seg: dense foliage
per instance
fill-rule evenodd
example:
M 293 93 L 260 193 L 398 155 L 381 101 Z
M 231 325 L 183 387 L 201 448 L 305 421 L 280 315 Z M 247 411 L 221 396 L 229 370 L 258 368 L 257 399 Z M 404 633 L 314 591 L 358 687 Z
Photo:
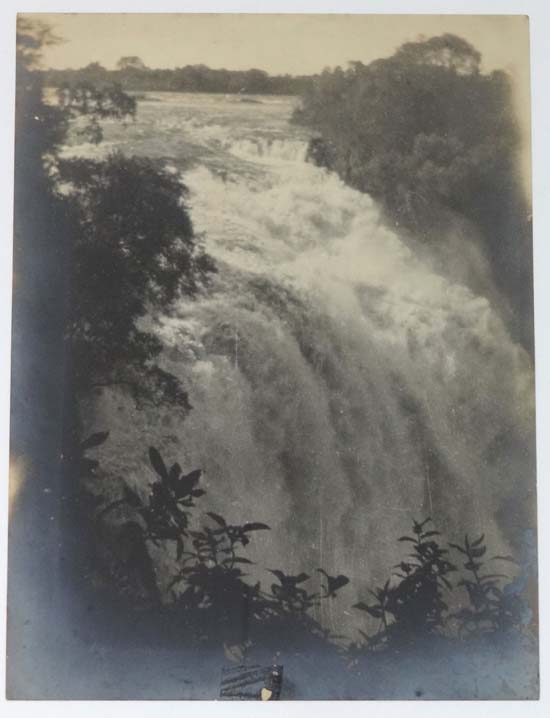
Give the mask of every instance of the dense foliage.
M 86 454 L 107 440 L 108 432 L 96 433 L 82 443 L 79 468 L 94 518 L 95 530 L 115 537 L 99 571 L 110 575 L 108 588 L 126 595 L 127 605 L 168 613 L 190 636 L 199 635 L 210 642 L 224 642 L 245 647 L 260 636 L 269 642 L 344 639 L 321 627 L 312 614 L 325 601 L 334 600 L 351 581 L 346 575 L 331 576 L 320 567 L 321 593 L 307 588 L 312 577 L 304 572 L 292 576 L 279 569 L 269 569 L 277 580 L 266 589 L 254 578 L 254 563 L 245 553 L 254 532 L 271 530 L 262 522 L 232 524 L 221 515 L 210 511 L 201 514 L 197 501 L 207 493 L 200 486 L 201 470 L 183 471 L 177 461 L 169 467 L 154 447 L 148 449 L 153 478 L 145 491 L 125 479 L 119 483 L 118 494 L 111 500 L 102 495 L 99 463 Z M 465 536 L 463 544 L 442 545 L 439 530 L 429 528 L 430 519 L 413 523 L 412 535 L 401 536 L 398 541 L 410 548 L 383 586 L 370 591 L 376 602 L 358 602 L 354 607 L 370 617 L 369 629 L 374 618 L 379 627 L 370 633 L 360 630 L 363 640 L 341 649 L 351 658 L 364 651 L 397 650 L 431 639 L 459 640 L 522 631 L 533 617 L 526 605 L 523 581 L 511 580 L 505 573 L 488 571 L 482 559 L 487 550 L 483 535 L 474 541 Z M 450 549 L 465 559 L 462 572 L 450 559 Z M 490 561 L 514 561 L 510 556 L 493 556 Z M 159 560 L 159 550 L 166 556 Z
M 73 244 L 74 261 L 69 298 L 69 317 L 67 333 L 72 348 L 77 386 L 82 389 L 118 382 L 129 387 L 136 399 L 154 399 L 155 403 L 187 404 L 185 394 L 176 380 L 150 361 L 161 353 L 162 345 L 156 336 L 137 327 L 135 322 L 153 308 L 167 310 L 172 302 L 182 294 L 193 297 L 214 267 L 209 257 L 197 249 L 189 216 L 181 203 L 185 188 L 177 177 L 163 171 L 146 159 L 125 157 L 116 152 L 103 161 L 75 159 L 58 161 L 57 165 L 62 181 L 71 184 L 66 200 L 78 225 Z
M 14 217 L 13 412 L 12 451 L 30 466 L 19 508 L 26 514 L 15 522 L 23 527 L 31 523 L 44 542 L 44 554 L 55 552 L 55 561 L 67 571 L 68 586 L 81 588 L 86 576 L 81 572 L 82 555 L 92 549 L 97 539 L 91 521 L 95 500 L 81 491 L 82 413 L 83 401 L 104 386 L 116 384 L 139 403 L 170 404 L 181 417 L 189 410 L 188 395 L 178 379 L 160 366 L 161 342 L 139 322 L 155 311 L 167 311 L 179 296 L 191 300 L 214 267 L 196 240 L 184 200 L 185 187 L 156 162 L 112 154 L 103 161 L 68 159 L 61 151 L 73 122 L 90 142 L 101 142 L 101 121 L 108 118 L 131 122 L 137 103 L 118 87 L 83 85 L 46 98 L 38 66 L 42 45 L 56 41 L 46 26 L 22 18 L 18 23 Z
M 56 294 L 56 311 L 64 317 L 68 388 L 77 400 L 92 387 L 115 382 L 130 388 L 135 398 L 187 407 L 186 393 L 177 380 L 159 368 L 155 361 L 162 349 L 156 336 L 137 327 L 138 320 L 154 309 L 166 310 L 179 295 L 192 297 L 215 268 L 196 240 L 183 198 L 186 190 L 180 180 L 148 159 L 128 158 L 116 153 L 101 161 L 62 158 L 59 152 L 74 118 L 85 118 L 79 130 L 92 142 L 101 142 L 101 119 L 132 119 L 137 103 L 117 86 L 96 87 L 88 83 L 60 91 L 57 105 L 44 101 L 42 79 L 36 67 L 41 44 L 55 40 L 43 26 L 23 20 L 19 25 L 16 160 L 16 271 L 22 273 L 26 263 L 33 262 L 44 276 L 59 278 L 48 290 Z M 38 207 L 38 212 L 30 216 L 28 207 Z M 52 266 L 52 275 L 43 270 Z
M 396 585 L 390 586 L 391 579 L 374 592 L 378 602 L 371 606 L 362 602 L 356 604 L 356 608 L 363 610 L 381 621 L 382 630 L 375 639 L 390 642 L 410 641 L 419 636 L 427 635 L 442 630 L 444 621 L 444 615 L 448 608 L 443 596 L 445 589 L 452 590 L 448 575 L 457 569 L 448 559 L 448 550 L 440 546 L 434 538 L 441 535 L 439 531 L 424 528 L 430 519 L 420 522 L 413 522 L 413 536 L 401 536 L 399 541 L 412 543 L 412 553 L 395 567 L 400 571 L 395 574 L 400 580 Z
M 87 452 L 106 441 L 109 433 L 102 432 L 93 435 L 82 443 L 79 470 L 85 482 L 88 503 L 93 507 L 95 530 L 104 535 L 114 534 L 116 538 L 103 558 L 103 576 L 111 575 L 106 584 L 109 590 L 125 594 L 131 606 L 167 610 L 192 635 L 203 635 L 211 642 L 247 643 L 250 633 L 266 629 L 275 636 L 291 631 L 294 640 L 315 637 L 325 640 L 329 635 L 308 613 L 323 601 L 331 601 L 350 580 L 344 576 L 331 576 L 320 568 L 322 593 L 311 592 L 303 586 L 311 577 L 304 573 L 294 576 L 277 569 L 270 570 L 277 579 L 266 592 L 258 581 L 251 581 L 246 569 L 252 569 L 255 563 L 244 554 L 254 532 L 271 530 L 265 523 L 253 521 L 234 525 L 212 510 L 201 515 L 196 502 L 207 493 L 200 487 L 201 469 L 185 473 L 177 461 L 168 467 L 157 449 L 150 447 L 149 454 L 153 479 L 145 492 L 125 481 L 121 482 L 118 496 L 111 501 L 98 492 L 98 462 L 87 456 Z M 172 559 L 166 576 L 166 560 L 155 563 L 153 557 L 159 550 Z M 96 559 L 94 567 L 97 576 L 101 577 Z
M 334 170 L 352 187 L 370 194 L 381 202 L 395 225 L 412 229 L 418 237 L 433 238 L 429 230 L 440 221 L 445 209 L 472 220 L 481 231 L 484 252 L 494 270 L 497 283 L 522 317 L 529 317 L 531 302 L 529 291 L 531 267 L 530 222 L 518 172 L 520 135 L 512 107 L 510 78 L 503 70 L 484 75 L 480 69 L 481 56 L 468 42 L 453 35 L 444 35 L 424 41 L 404 44 L 391 58 L 377 60 L 368 65 L 353 61 L 347 69 L 325 70 L 306 90 L 294 118 L 319 132 L 310 148 L 310 160 Z
M 410 546 L 411 551 L 394 568 L 392 575 L 383 585 L 369 592 L 377 600 L 373 603 L 359 602 L 353 607 L 365 612 L 380 623 L 377 632 L 369 636 L 361 631 L 368 649 L 377 650 L 383 648 L 398 649 L 404 646 L 411 646 L 427 637 L 440 637 L 455 638 L 478 637 L 485 633 L 497 634 L 521 629 L 528 624 L 532 617 L 525 601 L 522 582 L 512 581 L 503 573 L 488 572 L 482 559 L 487 550 L 483 535 L 472 541 L 465 535 L 463 544 L 449 543 L 447 548 L 440 543 L 441 532 L 428 526 L 432 518 L 428 518 L 421 522 L 414 521 L 412 535 L 401 536 L 398 540 Z M 459 572 L 458 567 L 449 560 L 450 548 L 467 559 L 462 565 L 466 573 L 453 584 L 451 575 Z M 493 556 L 492 561 L 515 561 L 511 556 Z M 451 607 L 451 601 L 456 604 L 456 593 L 460 594 L 458 610 Z

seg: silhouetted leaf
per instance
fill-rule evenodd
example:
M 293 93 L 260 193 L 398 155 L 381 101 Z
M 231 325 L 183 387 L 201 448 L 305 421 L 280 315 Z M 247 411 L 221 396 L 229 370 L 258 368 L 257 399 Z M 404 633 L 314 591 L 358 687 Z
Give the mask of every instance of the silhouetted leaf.
M 149 456 L 151 464 L 158 475 L 164 480 L 168 479 L 168 473 L 166 467 L 162 458 L 160 454 L 156 448 L 150 446 L 149 451 Z
M 181 499 L 192 494 L 195 486 L 199 480 L 203 470 L 198 469 L 193 471 L 177 480 L 174 486 L 174 494 L 177 499 Z
M 188 475 L 183 476 L 181 480 L 184 481 L 184 480 L 194 486 L 199 480 L 202 474 L 202 469 L 196 469 L 187 474 Z
M 228 526 L 224 518 L 218 514 L 217 514 L 213 512 L 207 512 L 207 515 L 211 517 L 214 521 L 220 525 L 220 526 L 224 527 Z
M 109 435 L 109 430 L 104 432 L 98 432 L 93 434 L 85 440 L 80 444 L 80 451 L 83 452 L 100 445 L 106 441 Z
M 366 606 L 365 611 L 375 618 L 380 619 L 384 616 L 384 612 L 381 606 Z
M 486 552 L 486 547 L 484 546 L 479 548 L 475 548 L 474 549 L 473 544 L 470 549 L 470 555 L 475 558 L 479 558 L 483 556 Z
M 433 531 L 429 531 L 422 534 L 422 539 L 425 539 L 429 537 L 436 536 L 440 536 L 441 534 L 442 533 L 436 530 L 431 530 Z
M 347 576 L 343 575 L 338 575 L 332 579 L 329 583 L 329 587 L 332 592 L 336 591 L 348 584 L 349 584 L 350 580 Z
M 423 528 L 425 524 L 431 521 L 431 517 L 427 517 L 423 522 L 419 522 L 413 521 L 413 532 L 418 535 L 422 533 Z
M 364 611 L 368 611 L 369 609 L 369 605 L 363 602 L 358 602 L 351 607 L 356 609 Z
M 168 475 L 170 482 L 172 485 L 177 481 L 180 476 L 182 471 L 180 466 L 177 462 L 172 465 L 172 466 L 169 471 Z
M 467 553 L 464 549 L 464 548 L 457 544 L 451 543 L 449 543 L 449 546 L 457 550 L 464 555 L 467 555 Z
M 336 591 L 349 583 L 349 579 L 346 575 L 341 574 L 337 576 L 330 576 L 327 572 L 320 568 L 316 570 L 326 578 L 327 582 L 327 587 L 323 586 L 328 594 L 324 597 L 334 596 Z
M 249 523 L 245 523 L 242 528 L 245 531 L 270 530 L 269 526 L 263 523 L 257 522 L 253 522 Z

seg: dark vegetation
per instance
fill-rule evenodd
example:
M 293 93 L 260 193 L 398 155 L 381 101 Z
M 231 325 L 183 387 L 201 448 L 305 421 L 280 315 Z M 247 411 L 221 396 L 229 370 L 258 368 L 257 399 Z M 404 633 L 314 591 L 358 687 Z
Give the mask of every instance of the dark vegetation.
M 487 550 L 483 535 L 472 542 L 466 534 L 463 545 L 451 543 L 446 547 L 440 543 L 440 531 L 428 527 L 432 520 L 428 518 L 421 522 L 413 521 L 413 534 L 400 537 L 399 541 L 410 545 L 411 551 L 398 565 L 384 585 L 370 592 L 375 599 L 374 603 L 360 602 L 353 606 L 379 621 L 378 631 L 372 636 L 363 635 L 369 648 L 379 650 L 384 647 L 396 649 L 412 645 L 428 636 L 477 637 L 485 633 L 495 634 L 521 628 L 531 618 L 522 597 L 513 587 L 508 576 L 502 573 L 488 573 L 482 559 Z M 453 575 L 460 571 L 449 557 L 449 548 L 466 558 L 462 568 L 467 572 L 452 585 Z M 461 591 L 460 608 L 455 610 L 447 603 L 452 597 L 453 591 Z M 493 556 L 490 561 L 515 561 L 511 556 Z
M 162 348 L 154 334 L 138 329 L 137 321 L 151 311 L 168 309 L 173 301 L 183 295 L 192 298 L 215 269 L 212 260 L 201 250 L 183 200 L 186 190 L 179 180 L 148 159 L 130 158 L 114 152 L 103 162 L 59 157 L 60 148 L 66 140 L 70 122 L 81 117 L 80 132 L 96 143 L 102 141 L 101 119 L 131 120 L 136 111 L 136 102 L 117 86 L 99 88 L 86 84 L 60 92 L 57 105 L 44 102 L 42 78 L 37 70 L 41 45 L 55 40 L 47 28 L 21 19 L 18 33 L 16 168 L 16 236 L 15 273 L 20 276 L 42 274 L 56 279 L 44 291 L 53 293 L 46 298 L 62 318 L 67 364 L 65 369 L 69 395 L 78 400 L 95 387 L 116 383 L 127 386 L 138 400 L 170 403 L 188 410 L 187 395 L 176 379 L 159 368 L 157 360 Z
M 510 302 L 516 314 L 515 330 L 527 345 L 532 341 L 531 319 L 532 315 L 531 276 L 532 270 L 530 210 L 524 195 L 518 170 L 520 134 L 513 110 L 510 78 L 503 70 L 485 74 L 480 71 L 481 54 L 466 41 L 453 35 L 445 35 L 424 41 L 405 43 L 391 58 L 377 60 L 367 65 L 360 62 L 350 63 L 347 69 L 326 70 L 307 87 L 294 119 L 319 132 L 310 145 L 309 160 L 335 171 L 351 186 L 376 198 L 383 206 L 391 224 L 410 231 L 425 241 L 436 241 L 446 213 L 456 213 L 474 223 L 480 231 L 484 252 L 494 270 L 494 281 Z
M 122 594 L 133 609 L 169 615 L 178 627 L 191 638 L 209 643 L 248 646 L 252 635 L 270 633 L 272 637 L 293 634 L 293 641 L 324 640 L 329 636 L 308 613 L 322 601 L 335 599 L 337 591 L 349 582 L 345 576 L 332 577 L 323 571 L 322 593 L 311 593 L 302 586 L 311 577 L 304 573 L 294 576 L 277 569 L 270 570 L 276 579 L 268 591 L 262 589 L 260 583 L 247 581 L 247 572 L 254 564 L 245 554 L 254 532 L 271 530 L 264 522 L 249 522 L 239 525 L 230 524 L 223 516 L 211 511 L 200 513 L 196 502 L 207 493 L 200 487 L 201 469 L 185 473 L 177 462 L 168 467 L 155 447 L 149 450 L 153 479 L 145 493 L 123 481 L 117 497 L 109 500 L 97 492 L 97 463 L 87 458 L 84 492 L 92 503 L 95 529 L 98 535 L 115 534 L 115 553 L 109 552 L 101 557 L 90 555 L 90 570 L 112 599 Z M 159 549 L 172 559 L 168 576 L 158 576 L 152 556 Z M 109 434 L 99 432 L 82 445 L 87 450 L 104 442 Z M 121 543 L 127 549 L 120 553 Z
M 435 530 L 423 530 L 430 518 L 421 523 L 413 522 L 413 536 L 401 536 L 398 541 L 411 543 L 412 553 L 408 554 L 407 558 L 394 567 L 400 570 L 394 574 L 399 580 L 394 586 L 390 586 L 391 579 L 373 592 L 377 602 L 371 605 L 361 602 L 354 606 L 380 620 L 380 629 L 371 643 L 400 643 L 413 640 L 417 637 L 442 631 L 444 624 L 444 615 L 448 608 L 443 598 L 445 590 L 451 591 L 452 587 L 448 577 L 455 570 L 455 566 L 448 560 L 448 550 L 440 546 L 435 539 L 440 533 Z
M 253 522 L 233 526 L 222 516 L 212 512 L 200 513 L 196 502 L 207 493 L 200 486 L 201 470 L 185 473 L 177 462 L 168 467 L 155 447 L 149 448 L 153 479 L 145 493 L 123 481 L 116 499 L 97 498 L 97 463 L 88 465 L 87 493 L 95 498 L 94 520 L 99 533 L 117 533 L 116 546 L 126 545 L 127 551 L 109 556 L 109 571 L 113 571 L 113 560 L 117 565 L 118 582 L 107 582 L 106 591 L 125 592 L 135 610 L 168 614 L 189 640 L 240 647 L 243 652 L 257 643 L 283 649 L 287 641 L 306 649 L 314 642 L 338 644 L 340 637 L 321 627 L 311 614 L 323 601 L 333 600 L 350 582 L 346 575 L 331 576 L 320 568 L 321 592 L 308 590 L 309 574 L 288 575 L 279 569 L 269 569 L 277 579 L 267 590 L 254 577 L 254 564 L 245 554 L 254 532 L 271 530 L 265 523 Z M 410 549 L 383 586 L 370 591 L 375 602 L 358 602 L 354 607 L 379 623 L 377 630 L 358 631 L 363 639 L 350 645 L 339 643 L 339 652 L 355 661 L 360 655 L 381 650 L 400 651 L 430 639 L 446 641 L 476 639 L 485 634 L 497 636 L 524 630 L 531 617 L 521 592 L 505 573 L 490 571 L 483 559 L 487 550 L 483 535 L 473 541 L 466 535 L 463 544 L 442 544 L 440 531 L 430 528 L 430 519 L 413 523 L 413 533 L 397 539 Z M 167 576 L 157 575 L 152 555 L 158 547 L 174 559 Z M 84 445 L 88 450 L 108 439 L 107 432 L 91 436 Z M 493 556 L 490 561 L 515 563 L 511 556 Z M 463 572 L 451 561 L 463 559 Z M 96 557 L 93 562 L 96 571 L 99 564 Z
M 62 158 L 59 154 L 72 119 L 84 119 L 83 131 L 94 141 L 101 141 L 101 120 L 109 116 L 130 121 L 137 106 L 119 87 L 84 85 L 61 92 L 58 105 L 44 103 L 42 75 L 36 71 L 41 46 L 55 40 L 46 27 L 21 21 L 18 34 L 15 238 L 14 351 L 24 356 L 29 347 L 61 374 L 54 398 L 41 395 L 32 365 L 14 370 L 15 395 L 34 397 L 48 421 L 62 425 L 56 469 L 62 478 L 54 493 L 54 504 L 46 508 L 40 471 L 28 482 L 29 518 L 38 532 L 47 529 L 49 512 L 62 510 L 62 551 L 70 574 L 86 595 L 118 607 L 117 623 L 135 628 L 135 615 L 143 616 L 172 640 L 238 646 L 245 652 L 252 642 L 263 645 L 334 646 L 339 637 L 322 628 L 312 615 L 324 602 L 333 600 L 350 581 L 345 575 L 330 576 L 320 567 L 321 593 L 308 589 L 309 574 L 289 575 L 277 568 L 270 569 L 275 580 L 267 589 L 250 577 L 254 567 L 245 550 L 256 533 L 270 530 L 268 525 L 254 521 L 236 526 L 215 512 L 199 513 L 198 503 L 203 496 L 200 470 L 183 471 L 178 463 L 167 466 L 157 449 L 149 449 L 153 480 L 145 491 L 121 477 L 117 496 L 110 496 L 101 484 L 100 463 L 89 454 L 107 441 L 108 431 L 83 438 L 78 409 L 83 398 L 102 386 L 117 384 L 131 393 L 137 402 L 168 403 L 183 416 L 191 409 L 183 386 L 157 364 L 162 347 L 154 335 L 138 328 L 139 318 L 157 310 L 167 311 L 178 296 L 192 301 L 215 268 L 197 241 L 183 200 L 186 188 L 152 161 L 111 154 L 104 162 Z M 450 578 L 459 571 L 427 520 L 413 525 L 413 535 L 399 539 L 412 549 L 385 585 L 373 592 L 376 603 L 359 602 L 356 607 L 381 624 L 375 633 L 363 632 L 363 641 L 346 650 L 348 656 L 412 643 L 429 636 L 467 637 L 471 634 L 521 630 L 525 622 L 522 600 L 503 574 L 487 573 L 482 558 L 486 550 L 483 537 L 449 545 L 463 561 L 464 575 L 454 586 Z M 376 116 L 338 128 L 336 104 L 343 110 L 356 91 L 359 103 L 368 92 L 354 86 L 358 81 L 374 92 L 382 75 L 395 79 L 394 60 L 366 68 L 357 65 L 347 73 L 325 73 L 306 99 L 302 119 L 313 123 L 314 102 L 320 101 L 318 122 L 331 142 L 318 148 L 352 183 L 360 183 L 364 167 L 381 168 L 371 181 L 388 190 L 380 153 L 401 152 L 394 159 L 405 163 L 406 151 L 436 153 L 424 180 L 440 170 L 458 183 L 449 154 L 452 143 L 437 127 L 423 140 L 408 137 L 410 119 L 391 131 L 392 145 L 374 147 L 372 137 L 383 137 Z M 405 65 L 418 74 L 414 92 L 405 78 L 394 90 L 391 82 L 377 91 L 405 104 L 396 114 L 401 117 L 423 77 L 425 88 L 452 78 L 458 93 L 465 81 L 506 85 L 504 78 L 482 79 L 475 72 L 476 56 L 467 51 L 458 65 Z M 29 445 L 23 429 L 15 427 L 13 450 L 31 455 L 39 449 Z M 449 608 L 448 595 L 459 590 L 463 595 L 461 609 Z M 371 144 L 356 144 L 351 131 L 365 132 Z M 474 172 L 472 154 L 465 153 L 464 173 Z M 429 103 L 420 113 L 419 129 L 435 106 Z M 338 101 L 334 106 L 323 99 L 329 90 Z M 165 567 L 161 576 L 156 559 L 161 553 Z M 63 407 L 50 411 L 62 395 Z M 515 144 L 511 128 L 508 145 Z M 399 183 L 395 192 L 407 192 Z
M 72 247 L 73 262 L 67 328 L 74 368 L 73 377 L 78 392 L 117 383 L 127 386 L 137 401 L 153 400 L 155 404 L 167 403 L 189 408 L 186 394 L 175 378 L 161 369 L 153 361 L 161 352 L 161 343 L 155 336 L 136 327 L 136 320 L 155 309 L 166 309 L 182 294 L 190 298 L 196 295 L 214 269 L 213 261 L 197 247 L 190 219 L 180 201 L 185 189 L 177 178 L 160 169 L 147 159 L 131 158 L 115 153 L 103 161 L 77 159 L 59 160 L 56 165 L 60 180 L 70 185 L 70 191 L 63 197 L 76 224 Z
M 83 68 L 60 70 L 51 69 L 43 72 L 43 78 L 46 85 L 59 88 L 85 84 L 89 84 L 99 87 L 115 83 L 122 87 L 127 91 L 157 91 L 257 94 L 289 95 L 302 93 L 312 80 L 309 76 L 273 75 L 258 69 L 235 71 L 224 69 L 213 69 L 201 64 L 172 69 L 150 69 L 137 57 L 123 57 L 118 61 L 116 70 L 108 70 L 96 61 Z
M 48 513 L 60 514 L 65 527 L 65 562 L 78 574 L 80 544 L 87 532 L 86 517 L 75 486 L 74 471 L 81 459 L 81 402 L 104 386 L 117 385 L 131 394 L 137 403 L 168 404 L 183 417 L 190 409 L 186 391 L 176 377 L 161 368 L 159 361 L 162 346 L 156 335 L 139 327 L 139 319 L 158 310 L 169 311 L 173 300 L 186 296 L 190 302 L 216 269 L 195 236 L 184 199 L 186 187 L 152 160 L 125 157 L 115 152 L 102 162 L 63 158 L 60 152 L 72 122 L 78 120 L 79 131 L 94 143 L 102 140 L 101 121 L 107 117 L 130 122 L 136 111 L 136 101 L 116 86 L 95 87 L 87 84 L 60 92 L 57 103 L 46 102 L 39 67 L 41 47 L 57 40 L 46 26 L 23 19 L 18 23 L 15 167 L 14 317 L 14 414 L 21 422 L 12 437 L 13 451 L 20 456 L 36 454 L 36 466 L 44 460 L 33 435 L 27 435 L 23 416 L 40 405 L 45 423 L 63 428 L 51 438 L 55 465 L 44 475 L 62 477 L 55 487 L 46 487 L 53 505 Z M 46 375 L 35 369 L 39 356 Z M 30 406 L 17 406 L 19 401 L 30 402 Z

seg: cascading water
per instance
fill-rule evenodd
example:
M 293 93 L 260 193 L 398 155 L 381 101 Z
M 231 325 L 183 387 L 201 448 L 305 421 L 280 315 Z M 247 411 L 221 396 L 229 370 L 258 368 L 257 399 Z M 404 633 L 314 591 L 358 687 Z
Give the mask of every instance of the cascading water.
M 220 270 L 211 289 L 195 302 L 182 301 L 171 314 L 154 321 L 166 347 L 163 362 L 187 388 L 193 409 L 183 424 L 154 410 L 138 413 L 127 398 L 113 391 L 104 393 L 95 407 L 93 423 L 112 432 L 102 463 L 115 475 L 130 475 L 136 484 L 150 481 L 145 448 L 152 442 L 164 446 L 168 456 L 205 470 L 205 508 L 223 513 L 231 522 L 266 521 L 273 529 L 254 536 L 251 557 L 258 561 L 257 577 L 270 583 L 266 568 L 281 568 L 289 574 L 321 568 L 350 576 L 351 583 L 334 602 L 323 602 L 322 623 L 337 631 L 350 630 L 357 623 L 349 607 L 372 586 L 385 579 L 403 552 L 396 539 L 409 530 L 412 519 L 430 516 L 450 541 L 484 531 L 495 552 L 518 540 L 522 506 L 532 501 L 523 482 L 533 471 L 533 375 L 530 360 L 522 348 L 511 341 L 494 302 L 445 275 L 384 224 L 372 198 L 346 187 L 336 176 L 305 162 L 307 136 L 288 123 L 292 100 L 268 98 L 248 104 L 216 96 L 166 95 L 141 102 L 137 123 L 125 131 L 114 125 L 107 127 L 108 147 L 120 147 L 124 152 L 163 156 L 189 187 L 191 216 Z

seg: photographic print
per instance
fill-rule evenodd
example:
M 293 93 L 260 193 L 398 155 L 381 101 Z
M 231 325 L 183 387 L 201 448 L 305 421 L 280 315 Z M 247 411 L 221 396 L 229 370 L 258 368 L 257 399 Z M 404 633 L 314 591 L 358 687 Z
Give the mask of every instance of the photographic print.
M 537 541 L 528 17 L 521 16 L 407 15 L 85 14 L 18 15 L 15 126 L 15 192 L 7 664 L 7 692 L 10 699 L 444 700 L 538 699 Z

